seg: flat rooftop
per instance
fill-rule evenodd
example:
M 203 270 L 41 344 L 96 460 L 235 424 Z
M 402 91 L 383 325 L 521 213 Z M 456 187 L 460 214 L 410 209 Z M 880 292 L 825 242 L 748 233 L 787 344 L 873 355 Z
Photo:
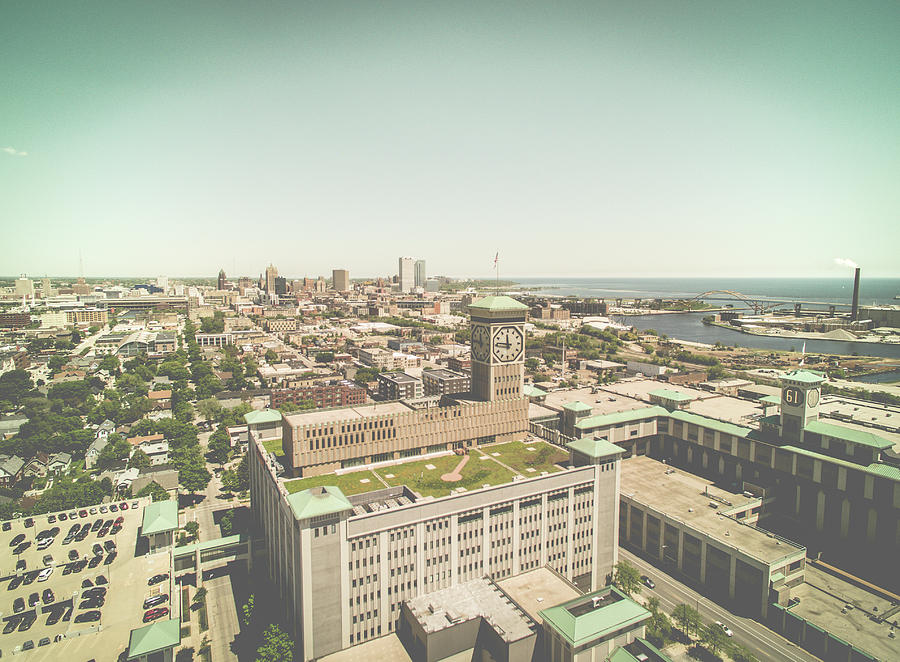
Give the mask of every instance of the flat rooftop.
M 332 409 L 313 410 L 286 415 L 285 420 L 292 426 L 316 425 L 324 423 L 350 421 L 369 417 L 408 412 L 413 411 L 409 406 L 401 402 L 387 402 Z
M 763 530 L 740 523 L 722 514 L 736 509 L 749 508 L 759 504 L 760 499 L 726 490 L 702 478 L 662 463 L 646 456 L 636 456 L 621 462 L 621 494 L 664 514 L 669 518 L 683 522 L 686 526 L 707 535 L 725 548 L 736 548 L 765 563 L 772 563 L 795 552 L 802 552 L 803 548 L 771 536 Z M 714 501 L 718 508 L 709 507 Z
M 319 658 L 319 662 L 357 662 L 361 660 L 377 660 L 381 662 L 411 662 L 413 661 L 395 632 L 385 636 L 379 637 L 361 644 L 349 647 L 321 658 Z
M 487 578 L 481 578 L 413 598 L 406 603 L 427 634 L 434 633 L 472 619 L 483 618 L 505 642 L 510 643 L 532 636 L 535 623 L 525 612 L 507 598 L 497 585 Z
M 791 613 L 803 618 L 882 660 L 897 660 L 900 646 L 897 639 L 889 639 L 890 623 L 899 618 L 896 614 L 881 623 L 871 620 L 870 616 L 881 617 L 892 608 L 891 602 L 877 595 L 823 571 L 808 563 L 804 571 L 805 583 L 791 589 L 791 596 L 801 599 L 799 603 L 789 609 Z M 853 607 L 842 614 L 845 604 Z
M 695 401 L 719 396 L 717 394 L 683 385 L 670 384 L 658 380 L 642 378 L 626 379 L 599 388 L 603 391 L 614 395 L 625 396 L 646 402 L 650 402 L 650 393 L 662 389 L 674 390 L 685 395 L 693 397 Z
M 599 415 L 647 407 L 647 403 L 615 392 L 606 392 L 602 390 L 586 388 L 552 391 L 548 393 L 543 406 L 558 412 L 567 404 L 579 401 L 591 408 L 591 415 Z M 654 382 L 655 386 L 659 388 L 659 382 Z
M 540 611 L 547 608 L 579 597 L 581 593 L 570 584 L 545 567 L 541 567 L 503 580 L 498 582 L 499 587 L 504 591 L 537 622 L 540 622 Z
M 424 369 L 422 374 L 442 380 L 447 379 L 463 379 L 468 378 L 468 376 L 445 369 Z
M 378 378 L 397 383 L 411 383 L 419 381 L 419 379 L 403 372 L 397 372 L 393 373 L 379 373 Z
M 751 401 L 729 396 L 715 394 L 716 396 L 690 403 L 686 410 L 700 415 L 743 425 L 749 425 L 756 419 L 760 418 L 764 413 L 762 405 L 757 401 Z

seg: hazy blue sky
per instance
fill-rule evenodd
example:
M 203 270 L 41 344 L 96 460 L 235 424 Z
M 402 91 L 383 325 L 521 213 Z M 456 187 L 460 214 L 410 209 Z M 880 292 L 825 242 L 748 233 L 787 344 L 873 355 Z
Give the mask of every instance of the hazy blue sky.
M 76 274 L 81 250 L 87 275 L 213 275 L 219 270 L 257 275 L 272 260 L 285 275 L 319 275 L 344 266 L 355 276 L 396 273 L 398 255 L 423 256 L 431 274 L 489 275 L 494 252 L 500 250 L 503 276 L 844 275 L 834 257 L 852 258 L 871 276 L 900 276 L 900 2 L 587 2 L 583 3 L 393 2 L 42 2 L 0 2 L 0 273 Z

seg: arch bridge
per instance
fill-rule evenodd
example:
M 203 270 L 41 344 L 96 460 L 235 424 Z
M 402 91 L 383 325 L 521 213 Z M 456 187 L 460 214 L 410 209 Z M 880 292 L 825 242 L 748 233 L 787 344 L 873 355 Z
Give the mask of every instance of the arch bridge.
M 753 310 L 755 314 L 762 314 L 771 311 L 785 303 L 781 302 L 766 301 L 757 299 L 753 299 L 741 293 L 735 291 L 718 289 L 708 291 L 697 295 L 686 301 L 688 303 L 696 301 L 700 301 L 706 298 L 710 298 L 714 295 L 720 295 L 739 300 L 744 303 Z

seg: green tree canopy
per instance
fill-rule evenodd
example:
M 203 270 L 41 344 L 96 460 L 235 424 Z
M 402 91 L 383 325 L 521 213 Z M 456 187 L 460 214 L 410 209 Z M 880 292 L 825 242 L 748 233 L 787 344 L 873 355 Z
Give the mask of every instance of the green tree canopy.
M 275 624 L 270 624 L 263 633 L 263 640 L 261 646 L 257 649 L 256 658 L 256 662 L 293 662 L 294 643 L 291 639 L 288 634 L 281 630 L 279 626 Z
M 638 570 L 626 560 L 622 560 L 616 564 L 613 582 L 615 586 L 628 595 L 641 592 L 641 583 L 640 574 Z
M 136 496 L 139 497 L 143 497 L 150 496 L 154 502 L 159 501 L 169 500 L 170 496 L 168 492 L 155 481 L 152 481 L 139 491 Z

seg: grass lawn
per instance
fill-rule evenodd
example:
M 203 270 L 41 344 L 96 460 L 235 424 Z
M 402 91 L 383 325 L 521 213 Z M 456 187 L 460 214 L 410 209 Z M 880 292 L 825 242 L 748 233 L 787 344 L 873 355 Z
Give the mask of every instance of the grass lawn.
M 570 454 L 557 447 L 542 441 L 528 443 L 516 441 L 506 443 L 480 447 L 483 452 L 493 457 L 493 453 L 501 454 L 496 459 L 504 463 L 527 478 L 539 476 L 542 471 L 553 473 L 561 470 L 555 466 L 558 462 L 566 463 Z M 537 449 L 533 451 L 526 450 L 528 447 Z M 530 467 L 536 471 L 527 471 Z
M 292 493 L 318 486 L 336 486 L 347 496 L 371 491 L 384 488 L 384 486 L 370 470 L 365 470 L 340 475 L 334 474 L 328 474 L 295 479 L 284 483 L 285 487 L 289 493 Z M 360 481 L 364 479 L 368 479 L 367 484 Z
M 468 462 L 462 471 L 462 480 L 455 482 L 443 482 L 440 475 L 451 472 L 463 458 L 454 454 L 379 468 L 376 472 L 392 486 L 406 485 L 423 496 L 439 497 L 448 495 L 454 488 L 463 487 L 469 490 L 480 489 L 485 483 L 493 486 L 511 482 L 513 474 L 492 460 L 480 460 L 478 453 L 472 453 Z M 434 465 L 434 469 L 426 469 L 426 465 Z M 394 478 L 387 478 L 390 473 Z
M 265 440 L 262 445 L 267 452 L 274 453 L 278 455 L 283 455 L 282 444 L 282 440 L 278 439 Z

